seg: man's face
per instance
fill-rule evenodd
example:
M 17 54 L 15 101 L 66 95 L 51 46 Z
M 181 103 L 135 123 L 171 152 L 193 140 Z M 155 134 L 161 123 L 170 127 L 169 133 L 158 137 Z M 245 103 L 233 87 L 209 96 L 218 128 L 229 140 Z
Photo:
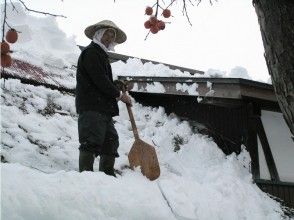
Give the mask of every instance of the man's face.
M 114 42 L 115 38 L 115 34 L 114 30 L 110 29 L 107 29 L 104 33 L 101 39 L 101 43 L 104 44 L 105 47 L 108 48 L 110 44 Z

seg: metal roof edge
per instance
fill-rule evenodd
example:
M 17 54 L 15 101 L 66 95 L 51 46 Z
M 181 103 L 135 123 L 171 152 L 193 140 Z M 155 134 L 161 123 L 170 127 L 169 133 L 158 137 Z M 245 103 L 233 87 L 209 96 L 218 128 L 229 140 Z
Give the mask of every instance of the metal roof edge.
M 193 82 L 197 83 L 206 82 L 208 81 L 212 83 L 227 84 L 238 84 L 243 85 L 252 86 L 265 89 L 273 90 L 273 86 L 269 84 L 252 80 L 240 78 L 220 78 L 200 77 L 160 77 L 140 76 L 118 76 L 118 78 L 123 79 L 150 82 L 168 82 L 187 83 L 191 83 Z

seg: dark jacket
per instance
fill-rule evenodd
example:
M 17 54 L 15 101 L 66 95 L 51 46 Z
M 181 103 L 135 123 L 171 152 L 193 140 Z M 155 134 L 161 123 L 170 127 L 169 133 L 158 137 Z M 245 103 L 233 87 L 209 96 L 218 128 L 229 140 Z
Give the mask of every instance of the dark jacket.
M 113 79 L 111 67 L 109 62 L 107 53 L 97 44 L 91 42 L 81 53 L 78 62 L 76 80 L 77 80 L 76 91 L 76 109 L 79 114 L 85 111 L 95 111 L 107 114 L 113 116 L 115 116 L 119 114 L 116 98 L 120 96 L 120 92 L 117 88 L 113 83 Z

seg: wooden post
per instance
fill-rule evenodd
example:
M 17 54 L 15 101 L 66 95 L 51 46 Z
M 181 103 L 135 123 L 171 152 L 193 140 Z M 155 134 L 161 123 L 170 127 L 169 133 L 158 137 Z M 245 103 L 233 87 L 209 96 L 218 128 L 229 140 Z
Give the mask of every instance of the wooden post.
M 251 163 L 251 170 L 253 177 L 253 179 L 260 179 L 260 169 L 259 165 L 258 148 L 257 138 L 256 119 L 257 115 L 255 115 L 252 102 L 247 105 L 248 117 L 248 134 L 247 145 L 252 162 Z

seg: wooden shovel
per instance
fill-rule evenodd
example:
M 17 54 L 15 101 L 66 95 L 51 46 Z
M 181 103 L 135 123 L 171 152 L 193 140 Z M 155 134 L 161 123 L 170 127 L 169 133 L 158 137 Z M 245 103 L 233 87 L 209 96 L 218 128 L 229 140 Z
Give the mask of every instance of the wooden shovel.
M 154 180 L 158 178 L 160 174 L 160 169 L 158 160 L 155 149 L 153 146 L 141 140 L 139 137 L 136 125 L 131 107 L 127 104 L 126 104 L 131 123 L 134 136 L 135 140 L 130 151 L 128 155 L 129 163 L 132 169 L 135 167 L 140 166 L 141 168 L 141 173 L 149 179 Z

